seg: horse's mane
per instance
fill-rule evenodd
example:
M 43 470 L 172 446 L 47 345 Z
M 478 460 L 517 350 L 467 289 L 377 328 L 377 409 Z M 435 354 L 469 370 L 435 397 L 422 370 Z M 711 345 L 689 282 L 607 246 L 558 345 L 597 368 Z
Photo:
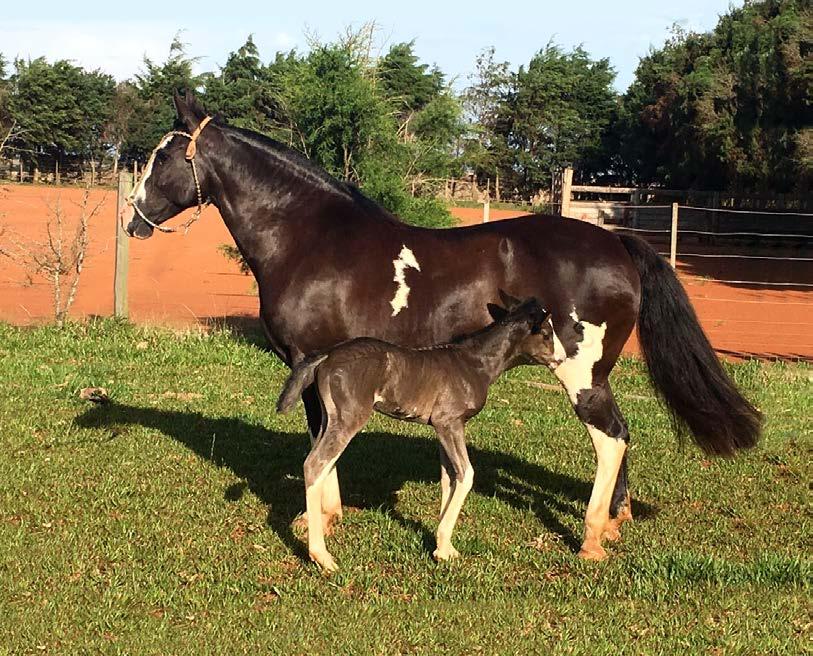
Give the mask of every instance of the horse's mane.
M 354 205 L 356 209 L 390 222 L 402 223 L 397 217 L 368 197 L 354 184 L 336 179 L 301 153 L 286 145 L 261 133 L 227 124 L 216 119 L 216 123 L 231 137 L 250 146 L 273 161 L 279 167 L 302 183 L 333 195 Z

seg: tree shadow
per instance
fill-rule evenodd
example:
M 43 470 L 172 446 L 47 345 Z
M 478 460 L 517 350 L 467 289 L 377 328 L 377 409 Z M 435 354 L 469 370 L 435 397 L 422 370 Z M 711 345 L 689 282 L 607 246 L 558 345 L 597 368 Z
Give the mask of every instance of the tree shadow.
M 307 551 L 292 529 L 292 522 L 303 509 L 304 501 L 303 463 L 310 444 L 304 433 L 277 432 L 237 418 L 212 418 L 197 412 L 170 410 L 111 403 L 90 408 L 74 420 L 77 426 L 102 430 L 137 425 L 156 430 L 178 441 L 202 458 L 230 469 L 241 481 L 224 489 L 224 499 L 236 502 L 247 489 L 268 506 L 267 524 L 294 553 L 307 559 Z M 339 468 L 344 506 L 382 509 L 404 526 L 421 534 L 428 553 L 434 548 L 434 535 L 422 522 L 403 516 L 398 509 L 398 493 L 406 481 L 439 482 L 438 442 L 417 437 L 375 432 L 361 434 L 353 440 L 342 458 Z M 565 514 L 581 520 L 592 484 L 500 452 L 469 446 L 469 454 L 476 470 L 474 490 L 484 496 L 496 497 L 519 511 L 533 510 L 541 523 L 574 552 L 580 547 L 579 538 L 558 519 Z M 636 517 L 651 517 L 657 510 L 645 502 L 635 501 Z

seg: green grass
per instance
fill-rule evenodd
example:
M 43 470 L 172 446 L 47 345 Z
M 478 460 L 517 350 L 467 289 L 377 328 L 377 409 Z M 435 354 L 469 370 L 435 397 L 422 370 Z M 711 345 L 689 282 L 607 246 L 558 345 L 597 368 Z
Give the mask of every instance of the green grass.
M 624 361 L 614 374 L 616 394 L 632 430 L 631 484 L 637 516 L 603 564 L 583 563 L 575 557 L 593 472 L 592 450 L 563 393 L 538 385 L 555 381 L 539 368 L 510 371 L 493 389 L 488 406 L 468 427 L 476 483 L 455 534 L 461 560 L 439 566 L 430 559 L 439 495 L 437 446 L 429 429 L 376 417 L 338 463 L 347 516 L 328 544 L 342 571 L 328 579 L 304 559 L 303 539 L 290 528 L 304 501 L 301 467 L 308 448 L 301 412 L 281 418 L 272 409 L 287 370 L 251 340 L 226 334 L 180 334 L 104 321 L 57 330 L 0 328 L 0 653 L 240 654 L 244 653 L 423 654 L 531 654 L 801 653 L 809 646 L 811 425 L 811 367 L 750 362 L 730 368 L 735 378 L 766 414 L 765 437 L 758 448 L 733 460 L 708 460 L 691 446 L 680 448 L 638 362 Z M 78 399 L 77 390 L 90 386 L 106 387 L 113 402 L 97 407 Z

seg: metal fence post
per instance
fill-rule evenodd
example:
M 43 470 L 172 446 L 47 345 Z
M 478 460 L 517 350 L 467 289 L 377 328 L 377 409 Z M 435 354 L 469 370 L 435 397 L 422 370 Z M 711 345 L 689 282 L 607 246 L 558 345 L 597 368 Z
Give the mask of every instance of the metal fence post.
M 129 238 L 119 218 L 133 185 L 133 176 L 128 172 L 123 171 L 119 174 L 118 183 L 115 224 L 116 224 L 116 247 L 114 285 L 114 313 L 116 317 L 127 318 L 129 313 L 128 308 L 128 281 L 129 259 Z
M 672 205 L 671 230 L 670 258 L 671 266 L 675 269 L 676 265 L 677 239 L 678 221 L 678 203 L 674 202 Z

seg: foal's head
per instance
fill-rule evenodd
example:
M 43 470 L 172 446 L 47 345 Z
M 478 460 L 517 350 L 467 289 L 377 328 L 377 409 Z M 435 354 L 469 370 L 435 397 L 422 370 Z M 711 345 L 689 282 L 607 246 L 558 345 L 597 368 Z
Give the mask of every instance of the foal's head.
M 143 170 L 142 174 L 121 214 L 122 223 L 127 222 L 126 231 L 131 236 L 143 239 L 149 238 L 156 227 L 188 208 L 201 206 L 208 196 L 200 186 L 205 186 L 207 167 L 200 152 L 211 148 L 214 126 L 205 127 L 197 137 L 195 132 L 207 118 L 207 114 L 190 93 L 183 97 L 176 93 L 174 99 L 177 116 L 173 131 L 164 136 L 155 148 Z M 192 150 L 188 150 L 192 141 L 196 142 Z M 193 136 L 193 141 L 182 133 Z
M 554 345 L 552 324 L 549 320 L 550 314 L 534 297 L 522 302 L 501 293 L 504 307 L 489 304 L 489 310 L 495 320 L 495 328 L 499 326 L 506 331 L 506 338 L 513 346 L 508 357 L 512 367 L 522 364 L 543 365 L 550 364 L 554 358 Z

